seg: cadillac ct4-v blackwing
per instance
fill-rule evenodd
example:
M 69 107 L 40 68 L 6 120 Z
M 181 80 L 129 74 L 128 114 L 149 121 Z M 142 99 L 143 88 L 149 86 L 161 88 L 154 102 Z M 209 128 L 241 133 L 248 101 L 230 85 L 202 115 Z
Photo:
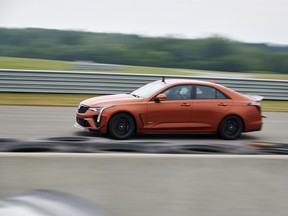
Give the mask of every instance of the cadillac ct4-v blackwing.
M 256 131 L 261 130 L 262 124 L 261 106 L 260 101 L 264 98 L 260 96 L 250 96 L 244 95 L 221 85 L 211 82 L 193 80 L 163 79 L 148 84 L 143 86 L 129 94 L 120 94 L 90 98 L 81 102 L 76 115 L 76 121 L 75 126 L 93 131 L 97 131 L 101 133 L 107 133 L 114 138 L 119 139 L 126 139 L 136 133 L 154 132 L 161 133 L 175 133 L 179 132 L 198 133 L 213 133 L 218 134 L 224 139 L 235 139 L 239 137 L 242 132 Z

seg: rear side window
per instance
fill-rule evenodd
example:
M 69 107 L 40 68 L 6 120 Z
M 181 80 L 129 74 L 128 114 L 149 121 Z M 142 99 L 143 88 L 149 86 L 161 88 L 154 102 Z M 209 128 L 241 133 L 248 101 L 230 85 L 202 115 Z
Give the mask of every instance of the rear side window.
M 212 87 L 208 86 L 196 86 L 196 93 L 195 98 L 198 99 L 228 99 L 228 97 L 224 94 L 218 90 Z
M 228 97 L 218 90 L 216 90 L 216 98 L 219 99 L 228 99 Z

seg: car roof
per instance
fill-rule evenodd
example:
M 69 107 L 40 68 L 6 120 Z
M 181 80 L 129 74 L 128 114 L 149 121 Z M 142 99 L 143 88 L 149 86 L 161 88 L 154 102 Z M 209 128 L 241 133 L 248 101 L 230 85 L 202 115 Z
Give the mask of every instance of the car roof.
M 215 85 L 215 83 L 211 81 L 211 82 L 199 80 L 189 79 L 165 79 L 165 82 L 170 85 L 171 83 L 171 85 L 176 84 L 194 84 L 211 85 L 211 86 Z M 163 80 L 158 80 L 161 81 Z

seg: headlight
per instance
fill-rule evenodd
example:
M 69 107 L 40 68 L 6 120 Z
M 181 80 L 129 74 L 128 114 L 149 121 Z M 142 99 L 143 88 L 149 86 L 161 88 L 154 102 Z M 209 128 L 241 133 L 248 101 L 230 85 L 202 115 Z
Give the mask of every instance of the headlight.
M 94 108 L 89 108 L 89 110 L 97 112 L 99 112 L 104 108 L 106 107 L 96 107 Z
M 116 105 L 110 105 L 112 106 L 107 106 L 99 107 L 89 108 L 89 110 L 94 111 L 99 113 L 96 121 L 96 127 L 99 127 L 100 125 L 101 120 L 103 111 L 108 108 L 114 107 Z
M 104 111 L 102 110 L 112 107 L 116 106 L 114 105 L 110 105 L 112 106 L 108 106 L 96 107 L 94 107 L 88 109 L 95 112 L 99 112 L 100 113 Z

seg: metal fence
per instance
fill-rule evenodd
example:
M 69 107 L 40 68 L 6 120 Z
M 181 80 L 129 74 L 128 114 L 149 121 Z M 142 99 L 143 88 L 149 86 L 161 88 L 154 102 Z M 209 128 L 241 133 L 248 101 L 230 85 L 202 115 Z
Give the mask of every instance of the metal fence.
M 149 82 L 156 80 L 161 79 L 163 75 L 138 74 L 95 72 L 61 71 L 20 70 L 6 70 L 2 69 L 0 72 L 0 92 L 22 92 L 45 93 L 65 93 L 106 94 L 127 93 Z M 220 84 L 246 94 L 252 94 L 261 95 L 270 100 L 288 100 L 288 81 L 282 80 L 247 79 L 239 78 L 226 78 L 212 77 L 190 76 L 181 76 L 165 75 L 166 78 L 179 78 L 188 79 L 207 80 L 205 81 L 214 80 Z

